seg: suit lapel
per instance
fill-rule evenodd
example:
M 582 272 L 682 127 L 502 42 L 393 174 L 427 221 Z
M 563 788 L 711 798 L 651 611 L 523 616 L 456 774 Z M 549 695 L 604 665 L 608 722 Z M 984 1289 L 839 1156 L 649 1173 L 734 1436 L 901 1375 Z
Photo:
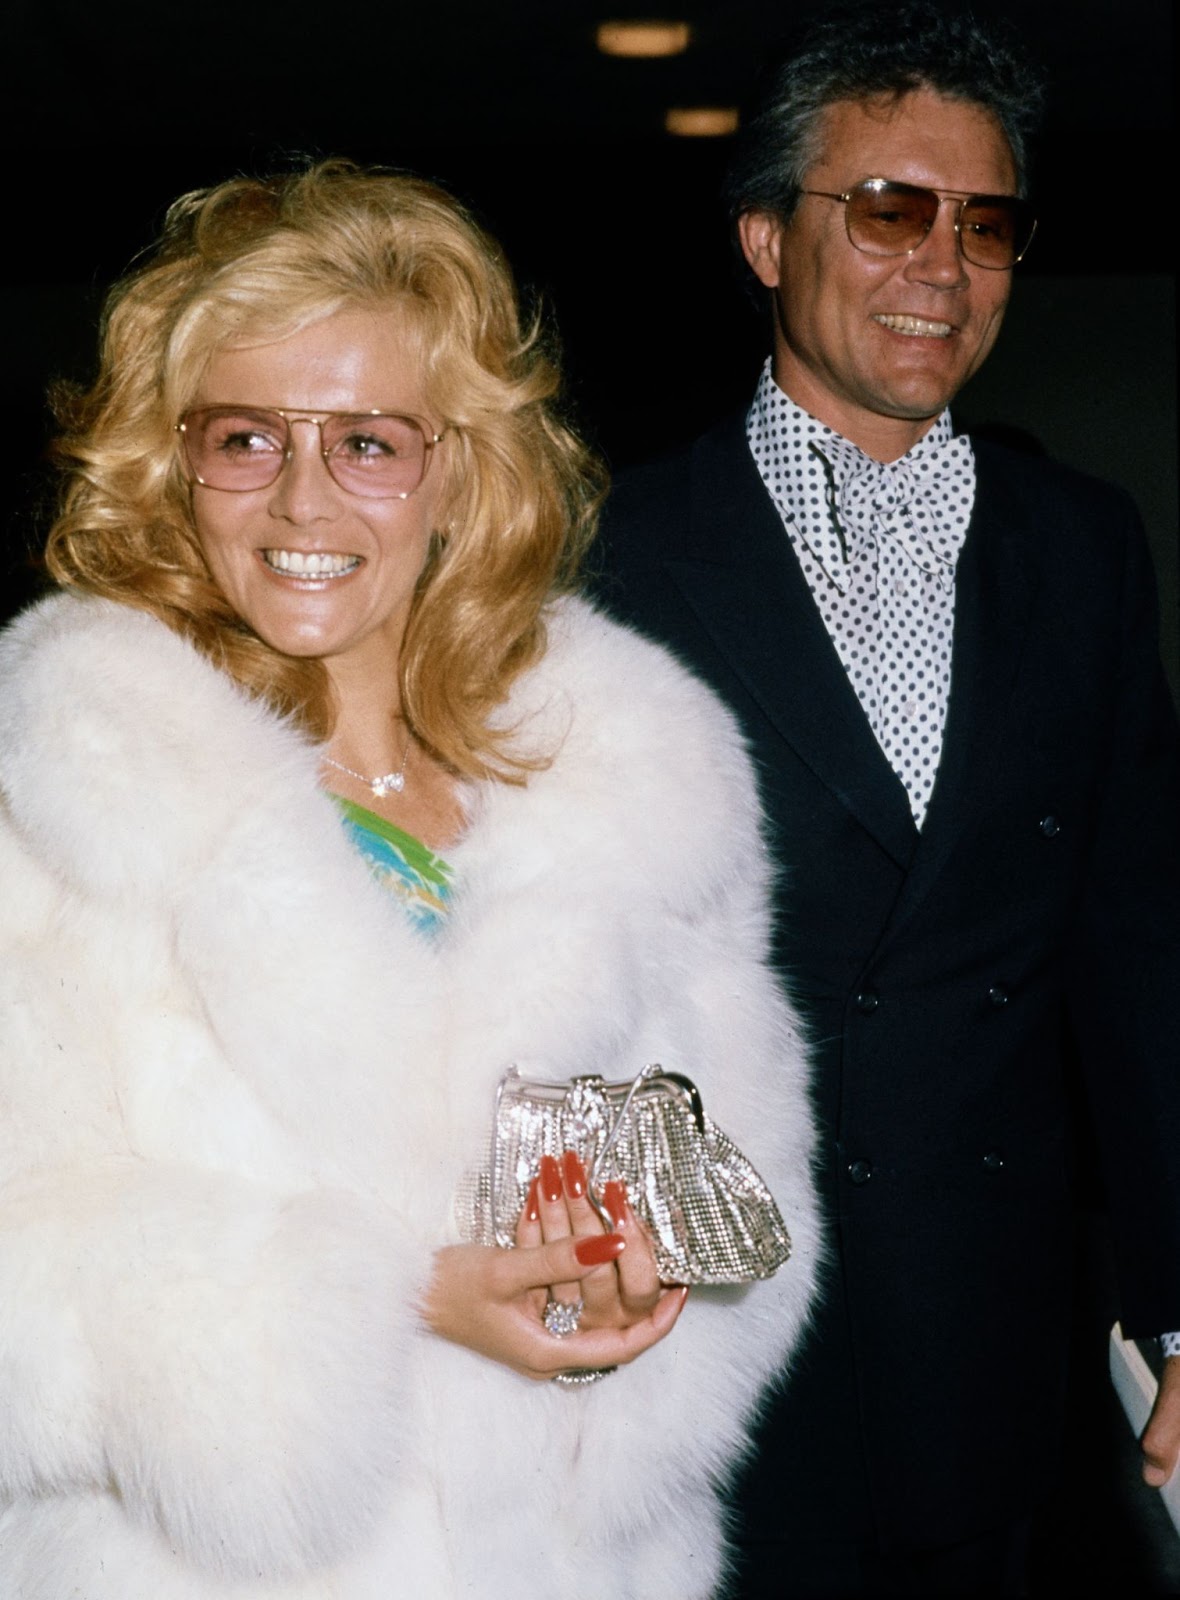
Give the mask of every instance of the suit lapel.
M 936 781 L 909 877 L 894 909 L 885 937 L 892 937 L 934 885 L 969 820 L 990 792 L 989 778 L 1008 724 L 1008 713 L 1027 634 L 1037 575 L 1027 506 L 1023 506 L 985 444 L 976 445 L 977 490 L 971 525 L 956 572 L 956 602 L 951 689 L 943 747 Z
M 672 575 L 699 620 L 771 724 L 810 769 L 903 869 L 910 863 L 917 837 L 905 792 L 878 745 L 820 617 L 778 515 L 762 483 L 747 446 L 743 421 L 737 419 L 699 441 L 693 453 L 690 522 L 685 558 L 671 563 Z
M 958 567 L 951 692 L 939 772 L 921 835 L 916 833 L 903 787 L 877 743 L 812 599 L 776 512 L 749 454 L 742 419 L 736 419 L 698 441 L 693 454 L 689 532 L 683 559 L 670 562 L 672 575 L 697 617 L 770 723 L 798 756 L 908 875 L 890 922 L 890 934 L 910 916 L 937 880 L 967 822 L 989 791 L 988 774 L 1002 739 L 1029 623 L 1036 573 L 1028 507 L 1022 504 L 986 443 L 976 444 L 977 492 L 971 527 Z

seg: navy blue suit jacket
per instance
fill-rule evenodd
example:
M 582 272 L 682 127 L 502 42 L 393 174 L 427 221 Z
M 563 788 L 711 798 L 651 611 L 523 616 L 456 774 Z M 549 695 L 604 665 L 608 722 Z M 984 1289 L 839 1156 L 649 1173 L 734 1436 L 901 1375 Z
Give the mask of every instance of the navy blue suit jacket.
M 1116 1238 L 1124 1329 L 1145 1335 L 1180 1327 L 1180 742 L 1158 659 L 1152 571 L 1134 506 L 1121 491 L 1043 460 L 977 441 L 977 505 L 958 567 L 951 694 L 940 770 L 922 832 L 844 674 L 735 417 L 680 455 L 624 475 L 606 508 L 599 594 L 608 608 L 666 643 L 723 695 L 742 720 L 759 768 L 772 848 L 781 867 L 776 953 L 789 987 L 810 1025 L 833 1261 L 813 1338 L 785 1392 L 770 1407 L 741 1500 L 756 1536 L 876 1530 L 887 1545 L 948 1543 L 1021 1514 L 1045 1490 L 1063 1399 L 1071 1287 L 1071 1095 L 1076 1082 L 1089 1106 Z

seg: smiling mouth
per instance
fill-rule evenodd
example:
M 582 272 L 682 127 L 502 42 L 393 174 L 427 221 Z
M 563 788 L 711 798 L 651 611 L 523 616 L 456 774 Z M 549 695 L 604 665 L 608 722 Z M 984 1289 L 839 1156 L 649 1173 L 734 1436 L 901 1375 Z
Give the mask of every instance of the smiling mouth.
M 951 324 L 940 321 L 933 321 L 910 315 L 892 314 L 874 314 L 873 320 L 892 331 L 911 336 L 942 339 L 948 338 L 954 330 Z
M 271 571 L 286 575 L 305 578 L 330 579 L 343 576 L 359 567 L 361 558 L 357 556 L 327 552 L 305 552 L 272 548 L 261 551 L 264 562 Z

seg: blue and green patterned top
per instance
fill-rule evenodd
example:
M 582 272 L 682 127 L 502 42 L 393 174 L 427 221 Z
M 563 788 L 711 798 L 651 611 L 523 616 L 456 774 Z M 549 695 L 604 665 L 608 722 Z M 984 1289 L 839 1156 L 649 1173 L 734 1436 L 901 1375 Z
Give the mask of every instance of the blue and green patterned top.
M 447 862 L 432 852 L 419 840 L 363 807 L 335 795 L 349 838 L 366 860 L 378 882 L 396 897 L 416 926 L 425 933 L 434 933 L 445 920 L 453 890 L 453 870 Z

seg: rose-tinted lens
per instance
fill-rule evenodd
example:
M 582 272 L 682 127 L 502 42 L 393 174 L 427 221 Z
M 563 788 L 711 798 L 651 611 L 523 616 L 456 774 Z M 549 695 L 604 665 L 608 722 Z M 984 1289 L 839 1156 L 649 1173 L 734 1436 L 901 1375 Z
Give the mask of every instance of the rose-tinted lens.
M 198 480 L 209 487 L 242 491 L 266 486 L 277 478 L 284 462 L 287 440 L 287 427 L 283 418 L 275 413 L 259 410 L 223 407 L 213 407 L 190 412 L 184 419 L 183 438 L 190 469 Z
M 888 256 L 908 254 L 920 245 L 935 221 L 938 209 L 938 198 L 931 190 L 882 180 L 868 180 L 852 189 L 846 202 L 846 220 L 849 237 L 855 247 L 869 254 Z
M 1006 196 L 975 196 L 964 202 L 959 216 L 959 227 L 962 250 L 968 260 L 978 265 L 995 269 L 1011 267 L 1023 254 L 1031 240 L 1035 222 L 1031 207 L 1023 200 Z
M 323 424 L 323 447 L 329 467 L 335 479 L 350 492 L 371 497 L 397 497 L 411 494 L 421 482 L 427 462 L 428 440 L 419 424 L 413 419 L 395 415 L 358 415 L 329 417 Z

